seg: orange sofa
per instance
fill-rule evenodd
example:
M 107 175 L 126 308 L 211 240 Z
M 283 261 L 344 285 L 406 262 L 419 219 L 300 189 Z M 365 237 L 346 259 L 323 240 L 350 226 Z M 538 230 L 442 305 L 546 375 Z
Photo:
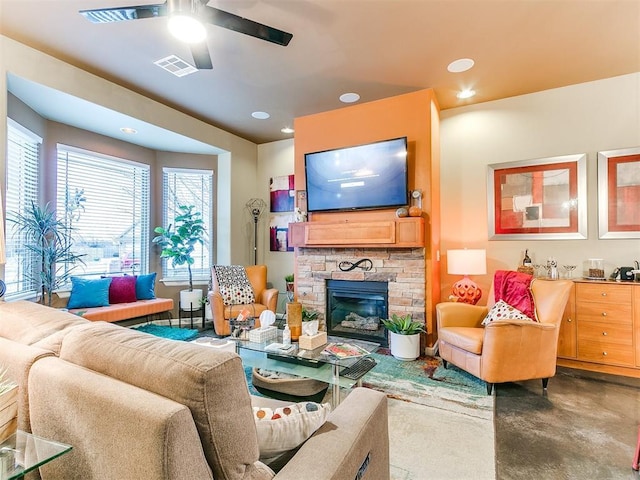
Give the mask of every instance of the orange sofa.
M 68 309 L 69 312 L 80 316 L 88 320 L 95 321 L 116 322 L 140 317 L 165 316 L 170 319 L 174 306 L 173 299 L 161 298 L 156 298 L 148 300 L 138 300 L 134 302 L 113 304 L 108 306 L 86 308 Z

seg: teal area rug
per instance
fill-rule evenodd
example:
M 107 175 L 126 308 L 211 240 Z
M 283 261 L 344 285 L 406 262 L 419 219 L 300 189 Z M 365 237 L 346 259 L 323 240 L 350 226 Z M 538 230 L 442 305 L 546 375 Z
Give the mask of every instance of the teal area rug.
M 175 340 L 187 341 L 196 337 L 200 333 L 195 329 L 191 329 L 175 328 L 167 326 L 163 326 L 152 324 L 147 324 L 137 327 L 132 327 L 132 329 L 142 332 L 151 334 L 160 337 Z
M 406 362 L 398 360 L 389 354 L 388 349 L 383 348 L 371 355 L 378 363 L 363 379 L 363 386 L 383 392 L 390 398 L 466 414 L 483 418 L 489 418 L 493 415 L 494 397 L 486 394 L 486 386 L 484 382 L 450 364 L 448 368 L 444 369 L 441 358 L 427 356 L 421 357 L 414 361 Z M 185 329 L 148 324 L 131 328 L 161 337 L 177 340 L 189 340 L 203 334 L 194 329 Z M 259 396 L 263 396 L 253 387 L 250 367 L 245 367 L 245 374 L 250 393 Z
M 252 380 L 252 367 L 246 366 L 245 365 L 244 370 L 246 379 L 249 391 L 251 395 L 262 397 L 266 396 L 259 392 L 258 391 L 253 385 Z
M 433 407 L 454 411 L 484 418 L 490 417 L 493 413 L 494 403 L 494 397 L 486 394 L 486 383 L 450 364 L 445 370 L 439 357 L 424 356 L 410 362 L 404 362 L 396 359 L 382 350 L 382 353 L 375 353 L 371 355 L 379 363 L 363 379 L 363 386 L 384 392 L 388 397 Z

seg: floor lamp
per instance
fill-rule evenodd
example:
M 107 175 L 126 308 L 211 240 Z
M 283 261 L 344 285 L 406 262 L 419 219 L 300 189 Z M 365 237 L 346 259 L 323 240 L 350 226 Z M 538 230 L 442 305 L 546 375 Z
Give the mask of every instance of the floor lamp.
M 486 250 L 482 249 L 460 249 L 458 250 L 447 250 L 447 270 L 448 274 L 457 275 L 463 275 L 464 277 L 453 285 L 452 290 L 452 296 L 456 297 L 457 301 L 474 305 L 481 299 L 482 292 L 478 285 L 469 278 L 469 275 L 486 275 Z
M 258 228 L 258 221 L 260 217 L 264 211 L 267 205 L 265 201 L 259 198 L 253 198 L 248 201 L 245 206 L 252 216 L 254 221 L 254 265 L 257 265 L 257 246 L 258 238 L 257 234 Z

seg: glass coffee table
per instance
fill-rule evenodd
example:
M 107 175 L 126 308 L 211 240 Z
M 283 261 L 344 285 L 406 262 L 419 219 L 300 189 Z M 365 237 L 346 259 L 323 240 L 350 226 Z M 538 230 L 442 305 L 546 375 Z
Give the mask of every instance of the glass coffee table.
M 289 350 L 275 349 L 274 344 L 282 344 L 282 331 L 278 329 L 278 338 L 269 341 L 260 343 L 236 339 L 237 351 L 246 366 L 295 375 L 321 381 L 332 386 L 332 406 L 336 407 L 340 400 L 340 388 L 351 388 L 355 385 L 360 386 L 365 372 L 355 378 L 348 378 L 344 376 L 348 368 L 362 367 L 366 360 L 359 364 L 366 356 L 369 361 L 368 354 L 375 352 L 381 345 L 377 343 L 339 337 L 328 337 L 328 343 L 313 350 L 300 350 L 297 342 L 292 342 Z M 328 344 L 347 344 L 355 346 L 363 352 L 361 356 L 346 358 L 340 358 L 324 351 Z M 375 361 L 364 368 L 373 368 Z
M 70 451 L 73 448 L 69 445 L 45 439 L 23 431 L 19 430 L 0 444 L 0 480 L 11 480 L 23 478 L 24 475 Z

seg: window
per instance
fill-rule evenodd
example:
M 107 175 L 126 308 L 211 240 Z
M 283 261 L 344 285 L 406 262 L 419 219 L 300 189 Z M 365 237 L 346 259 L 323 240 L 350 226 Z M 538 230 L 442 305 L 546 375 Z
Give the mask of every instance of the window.
M 39 156 L 42 139 L 12 120 L 8 119 L 7 138 L 6 191 L 6 219 L 11 219 L 22 213 L 34 202 L 38 203 L 38 184 Z M 6 239 L 6 260 L 5 271 L 6 295 L 8 299 L 19 295 L 35 293 L 36 285 L 31 268 L 36 266 L 30 260 L 32 256 L 22 235 L 17 233 L 18 226 L 10 221 L 5 225 Z
M 163 168 L 163 226 L 174 225 L 174 219 L 178 211 L 178 207 L 182 205 L 195 206 L 194 211 L 199 212 L 204 223 L 205 232 L 203 245 L 196 245 L 193 256 L 195 261 L 191 268 L 194 279 L 208 280 L 210 276 L 211 254 L 213 191 L 213 172 L 208 170 L 181 169 L 175 168 Z M 171 262 L 163 259 L 163 276 L 165 280 L 186 280 L 188 276 L 186 265 L 174 267 Z
M 84 266 L 80 264 L 73 271 L 73 275 L 96 275 L 120 273 L 148 273 L 149 223 L 149 166 L 59 144 L 57 148 L 57 214 L 71 232 L 74 242 L 73 249 L 76 254 L 84 254 Z

